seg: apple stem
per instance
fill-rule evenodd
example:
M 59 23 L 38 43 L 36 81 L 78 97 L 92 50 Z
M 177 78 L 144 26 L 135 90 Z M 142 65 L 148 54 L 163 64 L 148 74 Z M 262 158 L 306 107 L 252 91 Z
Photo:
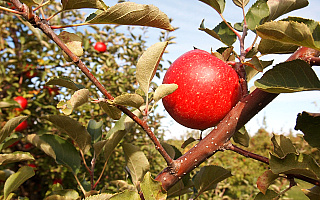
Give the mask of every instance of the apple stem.
M 237 73 L 239 77 L 240 85 L 242 93 L 241 93 L 242 98 L 243 98 L 248 95 L 248 88 L 246 78 L 246 72 L 243 64 L 239 62 L 237 62 L 234 67 L 234 68 Z

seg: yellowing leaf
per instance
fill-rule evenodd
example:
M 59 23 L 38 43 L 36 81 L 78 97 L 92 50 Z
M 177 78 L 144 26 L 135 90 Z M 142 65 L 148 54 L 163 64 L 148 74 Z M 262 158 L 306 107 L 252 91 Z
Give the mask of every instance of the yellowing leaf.
M 169 42 L 159 42 L 154 44 L 145 51 L 142 55 L 138 61 L 137 66 L 136 76 L 138 81 L 141 88 L 147 96 L 151 81 L 153 78 L 156 72 L 158 66 L 166 47 L 167 47 L 168 43 Z
M 257 184 L 258 189 L 264 194 L 266 194 L 268 188 L 274 181 L 274 180 L 278 178 L 279 176 L 278 174 L 274 174 L 271 170 L 266 170 L 268 171 L 265 171 L 262 175 L 258 177 Z
M 5 164 L 16 162 L 26 161 L 30 161 L 35 160 L 33 156 L 28 152 L 24 152 L 16 151 L 16 152 L 8 154 L 0 154 L 0 165 Z
M 77 9 L 86 8 L 94 8 L 102 10 L 106 10 L 108 8 L 102 0 L 61 0 L 63 6 L 63 10 Z
M 115 97 L 112 103 L 118 105 L 128 106 L 136 108 L 140 108 L 140 107 L 144 102 L 144 100 L 140 95 L 136 94 L 122 94 L 122 95 Z
M 122 112 L 116 107 L 109 102 L 105 101 L 107 102 L 99 102 L 100 107 L 107 113 L 107 115 L 113 119 L 117 120 L 120 119 L 121 115 Z
M 65 44 L 72 53 L 79 57 L 83 55 L 82 41 L 81 37 L 73 33 L 70 33 L 66 31 L 62 31 L 59 35 L 59 37 Z M 71 59 L 63 52 L 65 57 L 67 61 L 71 61 Z
M 161 183 L 162 182 L 156 181 L 151 177 L 151 176 L 150 172 L 147 172 L 144 177 L 143 181 L 141 183 L 141 189 L 143 193 L 145 199 L 152 200 L 165 200 L 167 196 L 165 190 L 162 188 Z

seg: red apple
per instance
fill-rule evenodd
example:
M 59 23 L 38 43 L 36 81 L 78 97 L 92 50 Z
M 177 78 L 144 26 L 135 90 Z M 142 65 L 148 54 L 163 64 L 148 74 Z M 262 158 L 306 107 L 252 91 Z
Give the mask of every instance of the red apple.
M 21 111 L 25 109 L 26 109 L 28 103 L 26 98 L 25 100 L 25 98 L 21 96 L 18 96 L 13 99 L 18 102 L 20 104 L 21 108 L 16 108 L 16 110 Z
M 44 88 L 48 90 L 49 94 L 54 96 L 59 94 L 59 88 L 57 87 L 52 87 L 44 86 Z
M 53 184 L 58 184 L 58 183 L 62 185 L 62 179 L 54 179 Z
M 17 132 L 19 132 L 25 130 L 28 126 L 28 124 L 26 120 L 22 122 L 15 128 L 16 133 Z
M 171 64 L 164 77 L 163 84 L 169 84 L 174 83 L 178 85 L 178 89 L 171 94 L 163 98 L 163 105 L 173 119 L 182 125 L 190 128 L 202 130 L 212 127 L 219 123 L 223 118 L 235 105 L 239 100 L 241 96 L 241 90 L 239 82 L 239 78 L 235 70 L 223 61 L 205 51 L 196 49 L 188 52 L 184 54 Z
M 24 68 L 24 73 L 26 77 L 31 79 L 32 78 L 36 76 L 37 76 L 37 72 L 35 68 L 34 69 L 33 65 L 29 65 L 27 64 Z
M 107 48 L 108 47 L 104 44 L 106 43 L 101 42 L 97 42 L 94 47 L 94 49 L 100 52 L 105 52 Z

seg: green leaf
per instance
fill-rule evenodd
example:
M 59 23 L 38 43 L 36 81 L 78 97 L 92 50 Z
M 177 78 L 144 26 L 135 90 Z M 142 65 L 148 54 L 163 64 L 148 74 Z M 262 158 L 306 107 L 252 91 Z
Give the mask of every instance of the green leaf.
M 6 181 L 4 185 L 4 199 L 6 199 L 11 192 L 15 190 L 23 183 L 30 178 L 35 175 L 34 169 L 31 167 L 27 166 L 23 166 L 15 173 L 10 176 Z
M 60 101 L 57 106 L 57 108 L 61 108 L 63 110 L 61 110 L 65 115 L 69 115 L 71 114 L 73 110 L 82 105 L 88 102 L 89 96 L 89 90 L 87 89 L 80 89 L 76 91 L 75 92 L 67 102 L 63 101 Z
M 311 200 L 316 200 L 320 199 L 320 188 L 319 186 L 315 186 L 310 189 L 302 189 L 302 190 L 307 197 Z
M 0 131 L 0 143 L 2 143 L 10 134 L 19 124 L 28 118 L 28 116 L 18 116 L 16 117 L 15 117 L 11 119 L 4 125 Z
M 237 37 L 236 35 L 223 21 L 219 24 L 212 30 L 205 28 L 204 24 L 204 20 L 203 20 L 200 26 L 199 30 L 203 31 L 215 38 L 222 42 L 228 46 L 230 46 L 235 42 Z
M 185 183 L 183 180 L 185 176 L 184 176 L 182 180 L 180 180 L 173 186 L 168 190 L 167 194 L 168 198 L 170 198 L 183 195 L 184 194 L 191 193 L 195 191 L 191 188 L 195 186 L 194 185 L 193 183 L 190 179 L 186 180 L 189 182 Z
M 273 173 L 275 174 L 279 174 L 283 173 L 288 174 L 299 174 L 314 179 L 319 179 L 320 177 L 320 168 L 316 161 L 311 156 L 304 154 L 297 155 L 294 153 L 289 153 L 283 158 L 278 158 L 278 157 L 271 154 L 270 163 L 270 167 Z
M 267 17 L 267 21 L 275 20 L 276 19 L 280 16 L 292 11 L 295 10 L 308 6 L 308 0 L 280 0 L 282 1 L 276 0 L 268 0 L 267 2 L 269 9 L 270 14 L 268 18 Z
M 143 193 L 144 198 L 150 200 L 165 200 L 167 196 L 166 192 L 162 187 L 161 182 L 157 181 L 156 181 L 151 177 L 151 173 L 149 172 L 148 171 L 145 175 L 143 180 L 140 185 L 141 185 L 141 189 Z
M 120 119 L 122 112 L 121 110 L 120 110 L 115 106 L 110 103 L 112 102 L 106 101 L 100 101 L 99 103 L 100 107 L 104 110 L 109 117 L 115 120 L 116 120 Z
M 68 200 L 79 199 L 80 196 L 79 195 L 77 191 L 72 189 L 63 189 L 59 190 L 56 190 L 50 193 L 50 196 L 47 197 L 43 200 Z
M 275 135 L 275 133 L 271 139 L 271 140 L 274 146 L 274 150 L 275 154 L 277 154 L 280 158 L 284 158 L 287 154 L 291 153 L 298 154 L 295 147 L 294 146 L 291 140 L 287 137 L 283 135 Z
M 79 57 L 83 55 L 82 40 L 82 38 L 76 34 L 67 32 L 68 31 L 62 31 L 58 36 L 68 48 L 72 53 Z M 66 55 L 63 51 L 65 59 L 68 61 L 72 61 L 67 54 Z
M 153 78 L 155 74 L 162 57 L 163 54 L 168 44 L 168 42 L 158 42 L 149 47 L 142 55 L 139 59 L 137 64 L 136 67 L 136 77 L 141 89 L 143 90 L 147 97 L 151 81 Z
M 17 101 L 13 100 L 7 100 L 3 101 L 0 101 L 0 108 L 15 107 L 20 107 L 20 105 Z
M 235 133 L 232 138 L 233 138 L 234 142 L 235 142 L 245 147 L 248 147 L 249 145 L 250 136 L 249 135 L 247 131 L 244 126 L 237 131 Z
M 273 22 L 268 22 L 261 25 L 256 28 L 257 33 L 262 39 L 266 39 L 278 41 L 284 43 L 312 48 L 320 51 L 320 46 L 319 42 L 320 40 L 320 36 L 317 35 L 319 24 L 315 27 L 308 27 L 305 23 L 301 23 L 293 21 L 271 21 Z M 313 23 L 318 23 L 317 21 Z
M 183 149 L 188 145 L 194 142 L 194 141 L 198 141 L 194 138 L 192 137 L 189 137 L 186 141 L 185 140 L 181 146 L 182 149 L 183 147 Z
M 53 115 L 48 115 L 40 118 L 45 119 L 51 122 L 65 132 L 66 132 L 71 139 L 74 140 L 81 150 L 85 153 L 90 149 L 91 143 L 91 137 L 86 128 L 77 121 L 67 116 Z
M 137 147 L 131 144 L 125 143 L 123 143 L 122 146 L 125 156 L 126 162 L 126 164 L 129 170 L 129 172 L 132 178 L 132 182 L 137 186 L 143 179 L 144 176 L 149 169 L 150 168 L 148 160 L 143 152 Z
M 243 8 L 248 4 L 250 0 L 233 0 L 233 3 L 237 6 L 241 8 Z
M 210 6 L 214 9 L 220 14 L 222 14 L 224 10 L 225 6 L 225 0 L 199 0 L 202 2 Z
M 61 0 L 61 2 L 63 6 L 63 10 L 79 9 L 86 8 L 93 8 L 102 10 L 106 10 L 108 8 L 103 1 L 99 0 L 80 0 L 82 1 L 76 0 Z
M 259 45 L 258 44 L 258 49 L 261 54 L 286 54 L 295 52 L 299 46 L 291 44 L 283 43 L 278 41 L 266 39 L 261 39 Z
M 0 165 L 5 164 L 17 162 L 27 161 L 31 161 L 35 160 L 33 156 L 28 152 L 15 151 L 15 152 L 8 154 L 0 154 Z
M 113 194 L 103 193 L 102 194 L 94 195 L 90 196 L 85 198 L 84 200 L 109 200 L 112 195 Z
M 46 143 L 50 145 L 54 152 L 56 157 L 55 159 L 58 164 L 61 164 L 66 166 L 70 168 L 74 174 L 76 174 L 80 171 L 81 163 L 81 159 L 77 150 L 73 145 L 73 144 L 62 138 L 56 135 L 47 134 L 39 136 L 39 139 Z
M 28 134 L 25 138 L 27 141 L 35 146 L 40 149 L 45 153 L 50 156 L 54 159 L 56 160 L 56 156 L 55 152 L 52 147 L 53 146 L 51 146 L 47 143 L 41 139 L 40 138 L 38 135 L 34 134 Z
M 130 200 L 128 199 L 133 200 L 140 200 L 140 196 L 139 195 L 136 191 L 131 191 L 127 190 L 125 191 L 114 195 L 108 200 Z
M 139 109 L 144 102 L 144 98 L 137 94 L 130 94 L 126 93 L 116 97 L 114 99 L 112 102 L 112 104 L 126 106 L 137 108 Z
M 95 142 L 93 145 L 94 150 L 96 158 L 97 157 L 98 157 L 103 150 L 104 146 L 107 144 L 108 140 L 103 140 L 101 141 Z
M 102 133 L 102 129 L 103 121 L 100 120 L 99 122 L 95 121 L 96 120 L 91 119 L 88 124 L 87 126 L 87 130 L 90 135 L 91 135 L 92 143 L 95 143 L 101 140 Z
M 172 145 L 169 144 L 164 142 L 161 142 L 161 144 L 170 157 L 173 159 L 175 158 L 175 154 L 176 154 L 175 150 Z
M 21 2 L 25 4 L 29 7 L 36 6 L 36 5 L 40 5 L 41 4 L 41 0 L 21 0 Z
M 260 192 L 257 194 L 254 200 L 268 200 L 277 199 L 275 198 L 279 196 L 278 195 L 275 191 L 271 190 L 268 190 L 267 189 L 266 194 L 264 194 Z
M 249 29 L 253 31 L 255 30 L 257 26 L 262 24 L 265 17 L 269 16 L 269 10 L 266 0 L 258 0 L 250 7 L 246 15 L 246 19 L 247 23 Z
M 172 31 L 175 29 L 171 25 L 168 16 L 153 5 L 147 5 L 137 4 L 133 2 L 122 2 L 124 3 L 119 3 L 107 9 L 106 11 L 102 12 L 92 19 L 86 22 L 89 24 L 108 24 L 131 25 L 137 25 L 154 27 Z
M 159 101 L 159 100 L 172 93 L 178 88 L 178 85 L 176 84 L 161 84 L 155 91 L 153 99 L 154 99 L 155 103 Z
M 262 70 L 269 66 L 273 63 L 273 60 L 269 61 L 265 61 L 259 60 L 260 59 L 256 56 L 253 56 L 251 60 L 245 62 L 245 68 L 247 81 L 249 81 L 256 75 L 260 72 L 264 71 Z
M 265 73 L 260 80 L 255 81 L 255 86 L 262 90 L 272 93 L 287 93 L 303 91 L 316 90 L 320 90 L 320 82 L 317 76 L 310 66 L 305 61 L 299 60 L 292 61 L 281 63 L 277 65 L 270 70 Z
M 320 115 L 317 113 L 311 113 L 303 112 L 297 115 L 295 130 L 301 130 L 304 134 L 304 138 L 308 143 L 311 146 L 320 149 L 320 136 L 319 132 L 320 128 Z
M 202 167 L 198 173 L 197 173 L 193 179 L 194 179 L 194 184 L 199 194 L 201 194 L 206 191 L 214 189 L 217 186 L 218 182 L 219 182 L 231 176 L 232 176 L 230 171 L 223 168 L 223 167 L 211 165 L 210 166 L 206 166 Z
M 74 90 L 83 89 L 84 87 L 83 85 L 77 84 L 72 81 L 69 77 L 57 76 L 59 77 L 55 77 L 51 78 L 50 79 L 46 84 L 47 85 L 56 85 L 68 88 Z
M 266 194 L 267 191 L 269 186 L 272 184 L 273 184 L 274 180 L 276 180 L 279 176 L 278 174 L 274 174 L 271 170 L 268 170 L 263 173 L 263 174 L 258 177 L 257 184 L 258 189 L 264 194 Z

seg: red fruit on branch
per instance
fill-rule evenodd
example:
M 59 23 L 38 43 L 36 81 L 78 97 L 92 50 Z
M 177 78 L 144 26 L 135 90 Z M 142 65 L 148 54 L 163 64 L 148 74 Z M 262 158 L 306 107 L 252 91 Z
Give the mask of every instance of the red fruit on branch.
M 57 87 L 52 87 L 44 86 L 45 89 L 47 89 L 50 95 L 54 96 L 59 94 L 59 88 Z
M 31 79 L 32 78 L 36 76 L 37 76 L 37 72 L 35 68 L 34 69 L 33 65 L 29 65 L 27 64 L 24 68 L 24 73 L 26 77 Z
M 28 124 L 26 120 L 22 122 L 15 128 L 16 133 L 17 132 L 19 132 L 25 130 L 28 126 Z
M 101 52 L 101 53 L 106 51 L 107 47 L 105 44 L 106 43 L 101 42 L 97 42 L 94 47 L 94 49 L 100 52 Z
M 21 111 L 25 109 L 26 109 L 28 103 L 26 98 L 25 98 L 21 96 L 18 96 L 13 99 L 18 102 L 20 104 L 21 108 L 16 108 L 16 110 Z
M 62 179 L 54 179 L 53 184 L 58 184 L 58 183 L 62 185 Z
M 235 70 L 223 61 L 205 51 L 196 49 L 188 52 L 184 54 L 171 64 L 164 77 L 163 84 L 169 84 L 174 83 L 178 85 L 178 89 L 174 92 L 163 99 L 163 105 L 173 119 L 182 125 L 190 128 L 202 130 L 215 126 L 232 108 L 239 100 L 241 96 L 241 90 L 238 75 Z

